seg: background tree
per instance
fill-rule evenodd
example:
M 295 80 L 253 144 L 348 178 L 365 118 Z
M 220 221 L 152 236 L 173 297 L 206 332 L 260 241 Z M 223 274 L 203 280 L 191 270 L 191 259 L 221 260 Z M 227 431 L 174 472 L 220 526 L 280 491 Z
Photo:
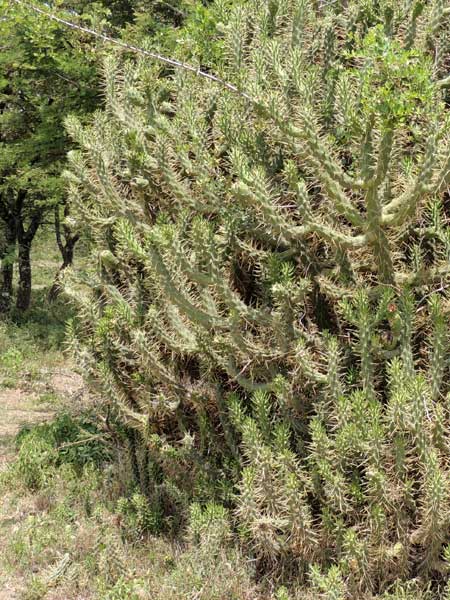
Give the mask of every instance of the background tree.
M 0 58 L 0 216 L 3 235 L 7 240 L 8 259 L 2 263 L 2 310 L 7 310 L 11 304 L 15 247 L 18 248 L 19 281 L 16 303 L 18 311 L 24 311 L 29 307 L 31 290 L 31 273 L 30 254 L 32 242 L 43 221 L 53 214 L 56 206 L 63 202 L 65 196 L 60 175 L 70 143 L 63 126 L 63 120 L 69 112 L 83 117 L 99 105 L 101 97 L 97 66 L 101 48 L 92 44 L 92 40 L 75 32 L 69 33 L 54 23 L 37 18 L 25 8 L 6 1 L 0 25 L 1 40 L 6 40 Z M 102 14 L 95 5 L 90 19 L 99 27 L 103 26 Z
M 16 305 L 20 311 L 26 310 L 30 304 L 31 284 L 30 250 L 35 235 L 44 219 L 52 214 L 56 215 L 55 225 L 57 242 L 63 258 L 62 270 L 72 262 L 74 248 L 79 236 L 68 227 L 67 218 L 70 209 L 59 177 L 70 143 L 62 124 L 65 117 L 70 113 L 85 117 L 101 103 L 102 94 L 99 79 L 99 66 L 104 50 L 104 43 L 98 43 L 90 36 L 64 27 L 37 14 L 24 4 L 12 2 L 2 2 L 3 17 L 0 23 L 0 34 L 7 43 L 2 49 L 0 61 L 0 110 L 1 118 L 0 141 L 2 154 L 0 184 L 0 220 L 5 240 L 2 263 L 2 293 L 0 307 L 3 312 L 11 306 L 15 249 L 18 248 L 19 282 Z M 67 11 L 65 15 L 98 30 L 119 35 L 123 32 L 128 39 L 141 40 L 151 35 L 158 37 L 176 21 L 181 22 L 186 13 L 184 7 L 173 8 L 169 3 L 112 1 L 97 2 L 78 2 L 36 3 L 47 11 L 56 8 Z M 49 296 L 54 296 L 58 287 L 58 276 Z M 173 34 L 166 42 L 173 47 L 176 38 Z M 66 220 L 60 218 L 62 212 Z

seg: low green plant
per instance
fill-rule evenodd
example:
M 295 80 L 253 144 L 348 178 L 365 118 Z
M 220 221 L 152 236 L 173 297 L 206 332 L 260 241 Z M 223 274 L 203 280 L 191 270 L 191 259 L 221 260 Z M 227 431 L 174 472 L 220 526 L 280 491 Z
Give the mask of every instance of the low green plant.
M 129 539 L 140 540 L 145 536 L 150 534 L 154 534 L 161 530 L 162 524 L 162 517 L 160 507 L 152 507 L 149 502 L 148 498 L 137 492 L 127 498 L 123 497 L 118 500 L 116 510 L 120 520 L 123 535 Z
M 209 503 L 203 508 L 197 503 L 190 506 L 187 534 L 188 540 L 192 543 L 208 549 L 209 552 L 213 553 L 223 548 L 226 548 L 230 541 L 232 535 L 229 511 L 220 505 Z
M 30 489 L 36 490 L 45 486 L 49 481 L 53 474 L 53 470 L 57 463 L 58 457 L 55 448 L 49 439 L 39 431 L 34 432 L 30 431 L 20 445 L 20 447 L 17 458 L 10 468 L 10 473 L 21 483 Z
M 61 414 L 49 423 L 28 426 L 24 426 L 16 436 L 17 457 L 10 468 L 10 476 L 17 478 L 18 482 L 31 489 L 38 489 L 46 486 L 51 479 L 62 465 L 70 465 L 79 472 L 87 465 L 99 466 L 110 458 L 110 451 L 97 428 L 93 423 L 82 418 L 75 418 L 67 414 Z
M 98 600 L 141 600 L 143 587 L 141 582 L 139 580 L 127 581 L 121 576 L 111 589 L 103 592 L 99 590 Z
M 23 364 L 23 356 L 20 350 L 16 348 L 11 348 L 6 351 L 0 355 L 0 366 L 8 372 L 17 372 Z
M 12 347 L 0 354 L 0 373 L 1 377 L 0 381 L 0 385 L 7 387 L 14 387 L 17 383 L 20 371 L 23 364 L 23 354 L 18 348 Z
M 16 318 L 12 315 L 0 323 L 0 386 L 11 388 L 34 388 L 38 390 L 43 384 L 47 384 L 51 373 L 68 361 L 62 352 L 62 346 L 65 328 L 64 324 L 65 320 L 71 313 L 67 303 L 60 299 L 53 307 L 47 304 L 45 298 L 45 290 L 35 290 L 34 295 L 34 305 L 26 314 Z

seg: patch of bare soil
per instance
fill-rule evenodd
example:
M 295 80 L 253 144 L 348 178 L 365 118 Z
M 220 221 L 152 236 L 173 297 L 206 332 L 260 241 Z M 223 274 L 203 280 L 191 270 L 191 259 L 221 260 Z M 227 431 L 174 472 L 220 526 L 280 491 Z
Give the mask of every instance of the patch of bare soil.
M 71 371 L 66 370 L 66 371 L 61 370 L 61 371 L 53 374 L 50 381 L 50 385 L 56 394 L 64 398 L 64 397 L 73 396 L 79 393 L 83 388 L 83 381 L 81 376 Z
M 18 600 L 20 596 L 17 595 L 18 592 L 16 587 L 16 583 L 8 583 L 7 581 L 3 582 L 0 578 L 0 582 L 3 589 L 0 589 L 0 600 Z

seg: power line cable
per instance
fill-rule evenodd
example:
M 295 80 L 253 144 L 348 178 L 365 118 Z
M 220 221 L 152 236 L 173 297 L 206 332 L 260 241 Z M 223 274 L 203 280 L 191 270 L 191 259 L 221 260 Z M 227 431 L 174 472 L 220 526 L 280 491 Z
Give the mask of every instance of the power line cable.
M 32 4 L 18 0 L 11 0 L 15 3 L 31 10 L 45 17 L 68 27 L 88 34 L 94 37 L 115 45 L 137 54 L 141 54 L 161 63 L 193 73 L 198 76 L 209 80 L 222 86 L 232 92 L 242 97 L 251 102 L 255 101 L 245 92 L 241 91 L 238 87 L 215 75 L 204 71 L 190 64 L 132 45 L 112 37 L 89 28 L 64 19 L 52 13 L 46 11 Z

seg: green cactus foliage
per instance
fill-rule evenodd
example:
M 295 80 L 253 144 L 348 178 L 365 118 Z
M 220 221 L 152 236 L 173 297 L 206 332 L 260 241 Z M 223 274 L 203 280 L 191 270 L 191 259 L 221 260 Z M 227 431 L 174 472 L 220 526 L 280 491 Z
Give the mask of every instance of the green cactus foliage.
M 105 64 L 105 108 L 85 127 L 72 117 L 66 127 L 79 149 L 71 153 L 66 180 L 81 224 L 92 243 L 91 267 L 82 275 L 66 275 L 66 289 L 78 307 L 78 317 L 69 327 L 70 345 L 103 408 L 120 423 L 129 446 L 136 479 L 160 519 L 182 513 L 191 502 L 191 534 L 208 539 L 209 514 L 233 521 L 225 536 L 236 535 L 261 568 L 296 574 L 316 598 L 448 598 L 449 490 L 448 299 L 450 240 L 446 202 L 450 176 L 450 125 L 444 80 L 448 56 L 449 10 L 439 1 L 381 1 L 249 0 L 214 4 L 214 14 L 221 16 L 212 40 L 219 51 L 215 70 L 242 93 L 233 93 L 191 73 L 164 70 L 143 58 L 109 57 Z

